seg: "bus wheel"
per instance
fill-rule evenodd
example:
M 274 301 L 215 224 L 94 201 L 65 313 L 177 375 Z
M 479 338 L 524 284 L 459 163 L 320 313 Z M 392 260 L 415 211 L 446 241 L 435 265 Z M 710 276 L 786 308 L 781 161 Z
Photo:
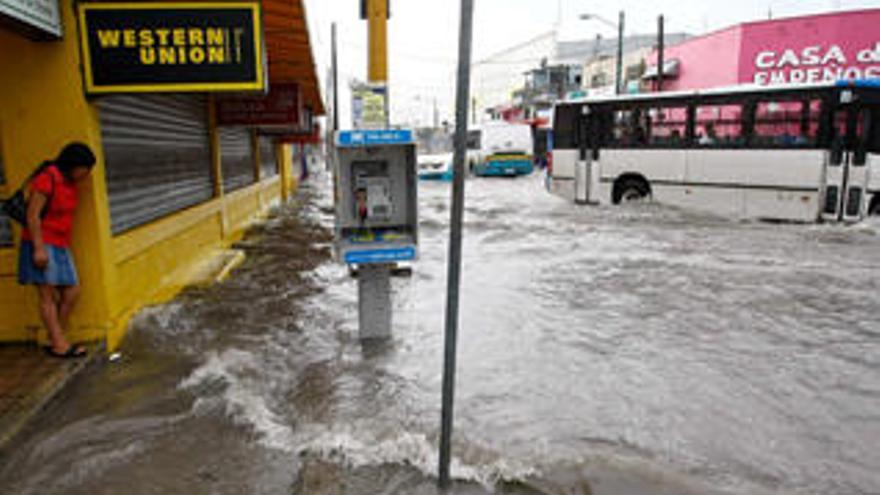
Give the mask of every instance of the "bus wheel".
M 644 178 L 636 176 L 625 178 L 619 179 L 614 188 L 613 193 L 613 203 L 617 204 L 642 201 L 650 197 L 651 193 L 650 186 Z

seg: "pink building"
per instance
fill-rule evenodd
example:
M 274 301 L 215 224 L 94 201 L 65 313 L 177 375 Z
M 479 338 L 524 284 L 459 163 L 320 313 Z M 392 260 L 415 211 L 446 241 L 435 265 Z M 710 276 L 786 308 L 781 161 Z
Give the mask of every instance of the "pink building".
M 770 85 L 790 83 L 813 83 L 846 79 L 880 79 L 880 9 L 843 12 L 741 24 L 692 39 L 666 49 L 664 65 L 668 73 L 664 79 L 663 90 L 668 91 L 707 88 L 746 84 Z M 656 73 L 656 52 L 649 62 L 649 76 Z

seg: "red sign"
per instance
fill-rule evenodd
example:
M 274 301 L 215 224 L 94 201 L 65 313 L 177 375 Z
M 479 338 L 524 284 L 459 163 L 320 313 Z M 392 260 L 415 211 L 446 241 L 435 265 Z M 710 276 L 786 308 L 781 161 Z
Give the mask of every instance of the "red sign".
M 235 96 L 219 98 L 217 102 L 217 125 L 222 126 L 231 126 L 235 125 L 248 126 L 283 126 L 298 125 L 300 121 L 301 96 L 297 86 L 293 84 L 286 85 L 272 85 L 270 92 L 263 96 Z
M 319 144 L 321 141 L 321 129 L 319 124 L 315 124 L 313 128 L 312 132 L 295 133 L 283 135 L 278 137 L 278 141 L 287 144 Z

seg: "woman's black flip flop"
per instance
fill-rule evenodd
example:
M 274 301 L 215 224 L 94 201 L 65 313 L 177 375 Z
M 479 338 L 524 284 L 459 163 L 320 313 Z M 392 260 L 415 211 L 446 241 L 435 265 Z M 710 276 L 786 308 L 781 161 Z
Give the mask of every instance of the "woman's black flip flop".
M 75 345 L 71 345 L 65 353 L 59 353 L 54 350 L 51 346 L 45 346 L 44 351 L 50 356 L 55 358 L 64 359 L 75 359 L 82 358 L 86 357 L 88 353 L 86 349 Z

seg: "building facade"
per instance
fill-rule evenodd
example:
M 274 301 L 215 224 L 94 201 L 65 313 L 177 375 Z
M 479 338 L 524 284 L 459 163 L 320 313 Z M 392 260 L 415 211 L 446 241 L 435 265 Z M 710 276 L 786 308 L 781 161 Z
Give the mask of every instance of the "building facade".
M 0 8 L 0 165 L 0 198 L 12 195 L 41 161 L 53 158 L 66 143 L 79 140 L 94 149 L 99 162 L 87 183 L 80 187 L 80 203 L 76 213 L 72 246 L 83 290 L 82 299 L 71 319 L 69 333 L 73 341 L 105 341 L 111 350 L 121 342 L 130 317 L 143 306 L 163 302 L 194 281 L 213 277 L 241 255 L 227 249 L 271 207 L 291 196 L 297 186 L 298 134 L 292 133 L 301 128 L 303 142 L 314 138 L 312 119 L 323 112 L 301 0 L 265 0 L 260 2 L 268 49 L 265 57 L 269 94 L 278 87 L 296 87 L 296 121 L 279 133 L 257 122 L 223 123 L 219 114 L 235 94 L 227 92 L 138 93 L 101 96 L 87 95 L 82 69 L 84 65 L 77 26 L 77 13 L 83 3 L 42 1 L 57 8 L 58 34 L 10 17 Z M 45 338 L 38 312 L 36 290 L 16 284 L 19 228 L 0 217 L 0 342 L 27 341 Z M 246 95 L 260 101 L 259 95 Z
M 664 58 L 670 62 L 668 76 L 664 77 L 663 90 L 668 91 L 720 87 L 746 84 L 771 85 L 794 83 L 813 83 L 851 79 L 880 79 L 880 31 L 876 28 L 880 22 L 880 9 L 841 12 L 740 24 L 668 47 Z M 649 74 L 656 74 L 656 66 L 648 69 Z M 651 53 L 649 60 L 656 61 L 656 53 Z

